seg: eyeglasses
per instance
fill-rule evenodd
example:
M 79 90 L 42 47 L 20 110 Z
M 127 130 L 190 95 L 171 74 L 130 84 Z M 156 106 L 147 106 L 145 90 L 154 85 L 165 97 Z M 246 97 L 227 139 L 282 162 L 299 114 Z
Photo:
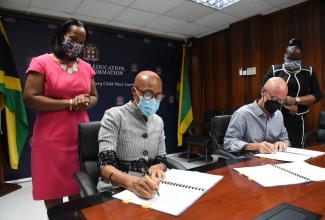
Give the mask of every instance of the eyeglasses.
M 163 93 L 159 92 L 155 94 L 153 94 L 153 92 L 149 90 L 145 90 L 145 91 L 138 89 L 140 88 L 134 87 L 141 92 L 142 92 L 143 96 L 144 99 L 149 100 L 153 98 L 154 96 L 155 98 L 155 99 L 157 102 L 161 102 L 165 96 Z
M 270 92 L 264 87 L 264 89 L 268 92 L 271 97 L 271 100 L 274 101 L 279 102 L 280 104 L 284 104 L 288 101 L 285 99 L 281 99 L 276 96 L 272 96 Z

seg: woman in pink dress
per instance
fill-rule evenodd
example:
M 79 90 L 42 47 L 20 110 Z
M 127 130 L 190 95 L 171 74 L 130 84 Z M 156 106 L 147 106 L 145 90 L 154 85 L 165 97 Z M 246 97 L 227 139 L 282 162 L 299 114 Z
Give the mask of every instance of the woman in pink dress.
M 82 50 L 88 36 L 87 29 L 83 23 L 74 19 L 68 19 L 59 26 L 51 44 L 52 53 L 43 55 L 33 58 L 26 72 L 27 76 L 24 92 L 24 101 L 26 106 L 39 111 L 38 115 L 35 122 L 33 133 L 31 167 L 32 172 L 33 194 L 34 200 L 44 200 L 47 209 L 55 205 L 63 202 L 63 197 L 68 196 L 69 200 L 79 198 L 79 194 L 80 190 L 72 175 L 76 171 L 80 170 L 78 151 L 78 124 L 81 122 L 87 122 L 89 119 L 86 109 L 92 107 L 97 103 L 98 97 L 94 79 L 95 72 L 89 64 L 77 57 Z

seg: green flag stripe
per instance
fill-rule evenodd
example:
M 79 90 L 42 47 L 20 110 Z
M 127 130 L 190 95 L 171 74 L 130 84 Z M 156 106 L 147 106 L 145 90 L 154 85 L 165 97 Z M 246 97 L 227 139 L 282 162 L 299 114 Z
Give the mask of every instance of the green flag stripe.
M 190 109 L 182 121 L 180 125 L 180 133 L 183 134 L 185 133 L 188 127 L 191 123 L 193 119 L 192 107 L 191 109 L 190 107 Z
M 181 124 L 187 115 L 188 115 L 189 111 L 192 107 L 191 101 L 190 92 L 188 81 L 187 69 L 185 63 L 184 66 L 184 72 L 183 89 L 182 105 L 181 114 Z
M 19 159 L 27 138 L 28 134 L 28 122 L 25 108 L 22 96 L 22 90 L 20 80 L 18 74 L 5 32 L 0 20 L 0 30 L 1 28 L 0 39 L 0 93 L 2 93 L 0 101 L 1 108 L 5 108 L 6 122 L 6 127 L 4 128 L 7 132 L 9 154 L 10 160 L 10 164 L 13 169 L 17 169 L 18 167 Z

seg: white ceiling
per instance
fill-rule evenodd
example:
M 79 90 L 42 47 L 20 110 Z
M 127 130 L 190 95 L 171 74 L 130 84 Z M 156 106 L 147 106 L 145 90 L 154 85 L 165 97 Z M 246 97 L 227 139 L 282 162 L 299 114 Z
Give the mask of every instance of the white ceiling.
M 198 4 L 188 0 L 0 0 L 0 9 L 9 11 L 13 11 L 25 14 L 59 19 L 74 18 L 81 20 L 89 24 L 105 27 L 126 30 L 177 39 L 196 38 L 200 38 L 227 28 L 231 24 L 258 14 L 265 15 L 305 1 L 307 0 L 242 0 L 228 7 L 221 10 L 217 10 L 204 6 Z

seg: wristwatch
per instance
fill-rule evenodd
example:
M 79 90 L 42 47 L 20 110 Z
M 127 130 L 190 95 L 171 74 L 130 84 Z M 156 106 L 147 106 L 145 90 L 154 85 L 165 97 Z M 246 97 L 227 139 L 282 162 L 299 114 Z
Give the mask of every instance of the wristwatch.
M 299 97 L 295 97 L 296 103 L 298 104 L 300 102 L 300 98 Z

